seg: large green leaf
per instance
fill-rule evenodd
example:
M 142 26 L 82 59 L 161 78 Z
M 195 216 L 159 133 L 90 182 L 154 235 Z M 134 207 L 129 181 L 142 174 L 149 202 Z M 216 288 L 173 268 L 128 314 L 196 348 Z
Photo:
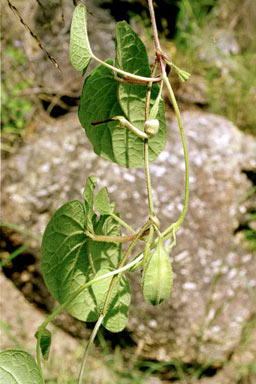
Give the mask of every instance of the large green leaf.
M 93 145 L 95 153 L 106 159 L 128 168 L 144 166 L 144 141 L 135 134 L 125 128 L 121 127 L 118 121 L 109 122 L 96 125 L 90 125 L 95 122 L 103 121 L 115 116 L 120 115 L 124 116 L 134 125 L 143 131 L 144 125 L 146 85 L 122 84 L 116 80 L 112 71 L 101 64 L 87 78 L 84 83 L 79 110 L 79 119 Z M 122 69 L 139 75 L 150 76 L 150 68 L 145 47 L 137 35 L 126 22 L 117 23 L 116 36 L 116 65 Z M 161 98 L 159 105 L 159 110 L 156 117 L 160 123 L 160 128 L 157 135 L 149 139 L 149 158 L 150 162 L 154 161 L 163 149 L 166 142 L 166 131 L 164 103 Z M 152 86 L 151 105 L 153 105 L 159 93 L 159 88 L 156 84 Z M 112 64 L 112 60 L 107 62 Z
M 0 383 L 5 384 L 43 384 L 44 382 L 37 365 L 34 359 L 31 355 L 26 352 L 17 350 L 7 350 L 0 353 Z
M 115 159 L 113 152 L 112 135 L 113 129 L 123 130 L 119 125 L 119 121 L 115 121 L 94 126 L 90 123 L 105 120 L 117 115 L 123 114 L 117 98 L 117 91 L 118 83 L 115 79 L 112 71 L 101 64 L 93 71 L 90 74 L 85 80 L 81 97 L 78 115 L 81 123 L 89 139 L 93 145 L 95 153 L 108 160 L 118 163 L 118 159 Z M 106 61 L 112 64 L 111 60 Z
M 87 29 L 87 13 L 85 5 L 80 3 L 75 9 L 73 14 L 71 27 L 70 40 L 70 56 L 71 62 L 74 68 L 79 71 L 83 71 L 83 75 L 91 60 L 92 54 L 88 38 Z
M 85 210 L 83 205 L 78 199 L 67 203 L 57 210 L 46 227 L 42 242 L 42 270 L 45 281 L 50 292 L 57 301 L 62 304 L 78 289 L 83 285 L 91 280 L 102 267 L 110 267 L 115 269 L 120 261 L 121 253 L 121 244 L 105 242 L 97 242 L 92 240 L 86 235 L 88 212 L 92 212 L 91 207 Z M 97 305 L 97 301 L 91 287 L 81 293 L 70 303 L 66 309 L 75 317 L 84 321 L 96 321 L 98 317 Z M 92 231 L 98 235 L 112 236 L 121 236 L 121 231 L 120 226 L 110 215 L 103 215 L 98 221 L 94 218 L 93 223 L 94 227 Z M 86 186 L 84 196 L 88 206 L 93 204 L 93 193 L 96 183 L 94 178 L 88 178 Z
M 150 76 L 150 69 L 146 49 L 142 41 L 127 23 L 124 21 L 117 23 L 116 29 L 116 65 L 121 69 L 134 74 L 144 76 Z M 120 83 L 118 89 L 119 101 L 124 113 L 130 122 L 138 128 L 144 131 L 145 112 L 145 101 L 147 85 L 139 85 Z M 132 132 L 126 131 L 113 132 L 113 141 L 120 144 L 114 147 L 114 155 L 119 158 L 120 164 L 129 164 L 129 167 L 138 167 L 143 166 L 144 150 L 143 141 L 137 137 Z M 163 99 L 159 103 L 159 108 L 156 117 L 159 121 L 160 125 L 158 134 L 149 140 L 149 161 L 153 162 L 158 156 L 164 148 L 166 143 L 166 134 L 165 111 Z M 159 93 L 159 86 L 155 83 L 152 88 L 150 106 L 153 106 Z M 121 142 L 126 142 L 126 151 L 122 151 Z
M 70 296 L 73 292 L 79 288 L 93 277 L 93 271 L 88 252 L 88 238 L 85 234 L 85 225 L 86 215 L 84 207 L 80 201 L 74 200 L 65 204 L 55 212 L 47 226 L 43 236 L 42 245 L 42 271 L 47 287 L 55 299 L 60 303 L 64 303 Z M 82 297 L 80 294 L 67 309 L 73 316 L 82 320 L 86 320 L 91 317 L 95 319 L 93 300 L 86 290 Z
M 118 115 L 126 115 L 120 106 L 117 95 L 119 84 L 115 78 L 112 71 L 101 64 L 86 78 L 83 88 L 79 109 L 79 119 L 89 139 L 93 145 L 95 153 L 106 159 L 128 168 L 144 166 L 144 145 L 143 140 L 133 133 L 121 127 L 118 121 L 109 122 L 96 125 L 91 125 L 92 122 L 103 121 Z M 134 111 L 131 115 L 129 111 L 129 105 L 127 111 L 130 121 L 137 127 L 143 130 L 144 120 L 145 96 L 146 86 L 126 84 L 128 86 L 134 87 L 135 95 L 130 104 Z M 165 146 L 166 138 L 166 130 L 163 101 L 161 100 L 157 117 L 160 122 L 159 134 L 149 140 L 149 157 L 151 162 L 156 158 Z M 157 97 L 158 93 L 158 86 L 154 84 L 152 92 L 152 104 Z M 134 104 L 134 100 L 137 100 Z
M 149 77 L 151 72 L 148 59 L 146 48 L 144 44 L 134 30 L 130 27 L 128 23 L 124 21 L 116 23 L 116 65 L 117 67 L 126 71 L 137 75 Z

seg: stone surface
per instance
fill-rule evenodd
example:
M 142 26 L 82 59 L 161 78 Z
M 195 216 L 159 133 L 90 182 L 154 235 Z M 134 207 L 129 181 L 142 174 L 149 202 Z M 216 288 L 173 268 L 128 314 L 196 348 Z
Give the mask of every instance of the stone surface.
M 141 292 L 140 273 L 130 276 L 133 296 L 128 328 L 138 346 L 137 355 L 153 359 L 166 360 L 177 358 L 187 362 L 197 361 L 201 363 L 210 362 L 217 365 L 226 360 L 239 343 L 243 329 L 256 309 L 254 291 L 256 287 L 255 258 L 234 241 L 233 232 L 238 225 L 235 214 L 238 202 L 250 185 L 241 169 L 252 169 L 256 167 L 255 157 L 256 149 L 255 139 L 242 134 L 226 119 L 210 114 L 198 112 L 185 112 L 182 117 L 187 137 L 191 170 L 190 175 L 190 206 L 184 225 L 177 237 L 177 245 L 171 253 L 174 273 L 174 285 L 171 298 L 159 307 L 151 307 L 144 302 Z M 41 123 L 40 134 L 6 162 L 3 171 L 3 204 L 4 220 L 18 224 L 41 235 L 50 217 L 59 206 L 71 199 L 82 199 L 81 195 L 87 176 L 94 174 L 98 176 L 99 187 L 106 186 L 122 217 L 135 228 L 139 228 L 147 218 L 146 190 L 143 169 L 128 170 L 103 160 L 95 155 L 78 122 L 75 113 L 47 124 Z M 168 118 L 169 138 L 166 148 L 151 167 L 154 203 L 163 228 L 178 218 L 183 206 L 184 174 L 183 154 L 176 121 Z M 35 243 L 33 253 L 40 257 L 39 245 Z
M 1 298 L 0 302 L 1 324 L 0 332 L 1 338 L 1 350 L 8 349 L 24 349 L 35 357 L 36 341 L 34 335 L 37 329 L 45 319 L 45 316 L 39 311 L 35 309 L 33 305 L 29 304 L 19 290 L 16 289 L 12 282 L 1 273 L 0 274 Z M 64 332 L 50 324 L 49 329 L 52 334 L 52 344 L 50 356 L 51 363 L 46 365 L 44 371 L 45 375 L 52 377 L 56 374 L 58 374 L 59 379 L 64 379 L 65 375 L 72 376 L 78 376 L 79 368 L 83 352 L 82 347 L 79 342 Z M 65 358 L 65 366 L 60 367 L 59 362 L 64 360 Z

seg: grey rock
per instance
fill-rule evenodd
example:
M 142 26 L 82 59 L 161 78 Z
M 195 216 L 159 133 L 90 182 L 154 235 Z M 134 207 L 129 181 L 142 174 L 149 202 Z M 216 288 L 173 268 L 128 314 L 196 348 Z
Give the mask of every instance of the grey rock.
M 174 285 L 170 300 L 157 307 L 152 307 L 144 302 L 141 291 L 140 271 L 130 276 L 133 297 L 128 326 L 138 346 L 138 355 L 148 358 L 168 361 L 174 358 L 187 362 L 197 361 L 203 363 L 226 360 L 239 343 L 242 331 L 255 310 L 255 296 L 252 292 L 256 287 L 256 262 L 251 254 L 243 250 L 233 237 L 233 231 L 237 227 L 236 208 L 240 198 L 251 185 L 240 169 L 256 169 L 256 143 L 253 137 L 242 135 L 232 123 L 221 117 L 203 112 L 185 112 L 182 116 L 188 144 L 190 162 L 190 204 L 187 217 L 177 237 L 177 244 L 170 254 L 174 272 Z M 56 209 L 69 200 L 82 198 L 81 194 L 87 177 L 92 174 L 97 175 L 99 187 L 106 186 L 122 217 L 135 228 L 142 226 L 147 218 L 146 188 L 143 169 L 127 170 L 96 156 L 74 113 L 47 124 L 42 122 L 39 128 L 40 134 L 9 159 L 3 168 L 3 208 L 4 220 L 13 222 L 39 234 L 43 234 L 46 224 Z M 184 173 L 183 153 L 176 121 L 168 116 L 169 139 L 166 148 L 151 167 L 154 203 L 163 229 L 177 219 L 183 207 Z M 40 255 L 38 244 L 34 244 L 34 254 Z

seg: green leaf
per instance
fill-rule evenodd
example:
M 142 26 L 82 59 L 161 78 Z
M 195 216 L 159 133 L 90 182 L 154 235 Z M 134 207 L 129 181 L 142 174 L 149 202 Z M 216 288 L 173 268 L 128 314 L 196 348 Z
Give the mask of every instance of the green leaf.
M 118 121 L 92 126 L 90 123 L 105 120 L 117 115 L 123 114 L 117 98 L 117 92 L 118 84 L 112 71 L 103 65 L 100 65 L 93 71 L 90 74 L 85 80 L 80 101 L 79 111 L 78 113 L 81 124 L 85 130 L 88 137 L 92 144 L 96 154 L 108 160 L 118 163 L 118 159 L 115 159 L 113 151 L 112 135 L 113 129 L 123 130 L 119 125 Z M 114 63 L 110 60 L 106 61 L 111 64 Z
M 87 242 L 88 238 L 85 234 L 86 213 L 83 205 L 78 199 L 65 204 L 55 212 L 48 224 L 44 233 L 42 243 L 42 270 L 45 282 L 51 294 L 61 304 L 65 302 L 70 296 L 75 291 L 92 278 L 94 274 L 90 262 Z M 90 314 L 95 320 L 94 311 L 91 315 L 91 308 L 94 308 L 93 301 L 87 290 L 78 296 L 66 309 L 76 318 L 86 321 Z
M 109 214 L 114 211 L 113 210 L 110 203 L 109 198 L 108 191 L 106 187 L 103 187 L 98 193 L 95 199 L 95 206 L 98 212 L 102 215 L 107 214 Z
M 73 14 L 71 27 L 70 40 L 70 55 L 71 63 L 76 70 L 80 71 L 84 70 L 83 75 L 90 62 L 92 54 L 88 38 L 87 29 L 87 15 L 86 6 L 83 4 L 79 4 L 75 9 Z
M 92 286 L 92 290 L 96 299 L 97 303 L 98 316 L 101 313 L 103 308 L 110 284 L 113 278 L 113 275 L 109 277 L 104 279 L 97 282 Z M 95 276 L 95 278 L 97 278 L 106 274 L 115 270 L 113 268 L 105 267 L 104 267 L 99 270 Z
M 67 203 L 57 210 L 46 227 L 42 242 L 42 271 L 47 286 L 53 297 L 61 304 L 68 300 L 73 293 L 86 283 L 93 279 L 95 275 L 101 268 L 106 267 L 116 268 L 121 258 L 121 244 L 92 241 L 85 233 L 87 229 L 86 226 L 88 212 L 80 201 L 75 200 Z M 69 313 L 75 317 L 83 321 L 96 321 L 98 317 L 97 301 L 91 287 L 78 295 L 66 308 Z M 94 225 L 93 232 L 99 235 L 105 235 L 121 236 L 121 230 L 120 225 L 110 216 L 104 215 L 98 220 L 93 216 L 91 222 Z M 95 185 L 95 178 L 91 177 L 88 181 L 85 188 L 84 196 L 88 206 L 93 203 L 93 193 Z M 90 207 L 90 212 L 93 212 Z
M 91 123 L 106 120 L 115 116 L 124 115 L 124 111 L 121 109 L 117 95 L 119 84 L 115 78 L 112 71 L 101 64 L 87 77 L 84 83 L 79 109 L 79 117 L 81 124 L 86 132 L 87 136 L 93 145 L 95 153 L 108 160 L 128 168 L 144 166 L 144 144 L 143 140 L 133 133 L 121 127 L 119 121 L 114 121 L 93 126 Z M 165 146 L 166 138 L 165 114 L 163 101 L 161 101 L 159 107 L 159 112 L 157 116 L 160 123 L 159 133 L 154 137 L 149 140 L 149 156 L 150 162 L 154 161 Z M 132 123 L 137 127 L 143 130 L 144 120 L 145 94 L 146 90 L 145 86 L 137 85 L 135 96 L 137 100 L 135 107 L 138 113 L 139 121 L 136 120 Z M 152 104 L 157 97 L 159 86 L 154 85 L 152 91 Z M 143 87 L 143 93 L 140 98 L 138 93 Z M 113 61 L 107 61 L 109 64 Z
M 51 333 L 49 330 L 45 329 L 44 330 L 40 340 L 40 346 L 41 352 L 43 356 L 44 360 L 48 361 L 51 345 Z M 35 336 L 38 340 L 38 331 L 36 331 Z
M 127 278 L 124 276 L 115 279 L 113 282 L 112 291 L 105 311 L 106 313 L 102 323 L 105 328 L 112 332 L 119 332 L 123 330 L 127 322 L 128 318 L 128 313 L 131 297 L 129 284 Z M 113 276 L 100 281 L 93 285 L 93 290 L 97 299 L 97 306 L 100 314 L 104 307 L 108 292 Z M 114 270 L 113 268 L 103 268 L 97 273 L 96 277 L 101 276 L 110 272 Z
M 114 121 L 97 125 L 91 125 L 91 123 L 106 120 L 115 116 L 124 116 L 137 128 L 144 131 L 145 99 L 147 86 L 143 85 L 124 84 L 117 81 L 112 71 L 101 64 L 85 80 L 80 103 L 79 112 L 79 119 L 93 145 L 95 153 L 106 159 L 117 163 L 127 168 L 138 167 L 144 167 L 144 141 L 131 131 L 121 127 L 119 121 Z M 141 40 L 125 21 L 117 24 L 116 37 L 116 62 L 118 67 L 125 70 L 139 75 L 150 76 L 150 68 L 145 47 Z M 166 130 L 164 104 L 163 100 L 159 100 L 159 110 L 156 118 L 159 120 L 160 128 L 157 135 L 149 139 L 149 162 L 154 161 L 164 148 L 166 141 Z M 153 105 L 159 93 L 159 87 L 155 83 L 152 88 L 151 106 Z M 107 62 L 112 64 L 112 60 Z
M 151 71 L 148 60 L 146 49 L 142 41 L 127 23 L 125 21 L 117 23 L 116 29 L 116 64 L 119 68 L 137 75 L 146 76 L 150 76 Z M 147 87 L 146 85 L 137 85 L 124 83 L 120 83 L 118 87 L 118 94 L 121 107 L 128 120 L 135 126 L 144 132 L 145 110 L 145 102 Z M 118 159 L 120 164 L 128 168 L 135 167 L 142 167 L 144 164 L 144 144 L 143 140 L 139 138 L 131 132 L 127 131 L 114 131 L 112 140 L 117 144 L 114 147 L 114 155 Z M 155 118 L 159 120 L 160 126 L 159 131 L 157 135 L 149 139 L 149 161 L 153 162 L 158 156 L 164 148 L 166 143 L 166 134 L 165 113 L 164 102 L 160 98 L 158 112 Z M 150 106 L 152 108 L 159 94 L 159 86 L 155 83 L 152 88 Z
M 87 178 L 87 179 L 83 195 L 85 202 L 86 209 L 87 213 L 87 226 L 90 232 L 93 232 L 93 229 L 92 218 L 94 214 L 93 208 L 94 198 L 94 191 L 96 187 L 97 183 L 97 179 L 96 176 L 91 176 Z
M 0 383 L 7 384 L 43 384 L 44 382 L 37 365 L 34 359 L 31 355 L 26 352 L 17 350 L 7 350 L 0 353 Z
M 111 332 L 119 332 L 124 329 L 128 319 L 128 315 L 129 307 L 131 299 L 129 283 L 126 277 L 122 276 L 121 278 L 115 278 L 115 280 L 107 307 L 105 316 L 103 320 L 102 324 L 105 328 Z M 100 315 L 103 309 L 107 295 L 113 276 L 112 276 L 94 284 L 92 288 L 96 298 L 97 302 L 97 307 Z M 113 268 L 102 268 L 95 277 L 101 276 L 110 272 L 114 270 Z
M 116 269 L 121 259 L 121 243 L 98 242 L 90 240 L 89 243 L 89 249 L 94 268 L 97 271 L 104 267 L 108 267 Z M 119 223 L 109 215 L 105 215 L 100 217 L 94 228 L 94 232 L 98 235 L 113 236 L 121 236 L 121 228 Z
M 107 312 L 104 318 L 102 323 L 105 328 L 111 332 L 118 332 L 122 331 L 125 327 L 128 319 L 128 314 L 131 297 L 129 284 L 127 278 L 123 275 L 122 277 L 117 278 L 110 298 L 109 304 L 107 308 Z
M 144 44 L 134 30 L 130 27 L 128 23 L 124 21 L 116 23 L 116 65 L 117 67 L 126 71 L 137 75 L 142 76 L 150 77 L 151 72 L 148 59 L 146 48 Z

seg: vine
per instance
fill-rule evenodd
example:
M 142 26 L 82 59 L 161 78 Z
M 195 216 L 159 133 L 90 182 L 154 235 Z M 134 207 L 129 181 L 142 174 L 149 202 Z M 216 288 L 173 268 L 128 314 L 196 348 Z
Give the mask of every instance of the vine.
M 52 295 L 61 305 L 42 323 L 37 332 L 36 363 L 30 355 L 22 351 L 5 351 L 0 354 L 0 378 L 7 383 L 13 383 L 8 375 L 14 373 L 20 378 L 19 384 L 32 382 L 30 376 L 33 369 L 33 383 L 44 384 L 41 357 L 48 360 L 52 336 L 46 326 L 64 309 L 76 318 L 85 322 L 96 322 L 85 351 L 77 384 L 82 384 L 87 359 L 90 348 L 101 325 L 112 332 L 120 332 L 126 325 L 131 297 L 126 272 L 132 272 L 142 266 L 142 289 L 145 300 L 152 305 L 158 305 L 169 298 L 172 287 L 172 270 L 168 252 L 176 243 L 176 234 L 183 222 L 188 208 L 189 190 L 189 169 L 187 148 L 180 113 L 168 75 L 171 68 L 176 71 L 180 79 L 185 82 L 190 75 L 176 66 L 162 50 L 159 40 L 152 0 L 148 0 L 155 52 L 154 65 L 150 68 L 145 46 L 133 29 L 125 22 L 118 22 L 116 28 L 116 59 L 104 61 L 94 55 L 90 46 L 87 30 L 87 17 L 86 6 L 82 3 L 77 4 L 72 18 L 70 44 L 70 56 L 73 67 L 85 74 L 92 59 L 101 64 L 85 78 L 78 114 L 82 126 L 97 155 L 126 168 L 144 167 L 148 199 L 148 217 L 140 230 L 136 232 L 130 225 L 120 218 L 114 204 L 110 202 L 107 188 L 103 188 L 95 195 L 97 181 L 95 176 L 88 176 L 83 194 L 83 203 L 77 200 L 68 202 L 58 209 L 48 223 L 42 241 L 42 271 L 45 282 Z M 178 121 L 185 160 L 185 198 L 184 207 L 180 217 L 173 223 L 162 231 L 159 219 L 156 215 L 154 207 L 150 174 L 150 165 L 165 147 L 167 132 L 162 94 L 164 85 L 168 91 Z M 138 241 L 144 241 L 145 248 L 133 260 L 129 259 Z M 129 243 L 127 249 L 122 255 L 122 243 Z M 132 235 L 122 235 L 122 227 L 129 231 Z M 172 243 L 165 248 L 165 241 L 172 238 Z

